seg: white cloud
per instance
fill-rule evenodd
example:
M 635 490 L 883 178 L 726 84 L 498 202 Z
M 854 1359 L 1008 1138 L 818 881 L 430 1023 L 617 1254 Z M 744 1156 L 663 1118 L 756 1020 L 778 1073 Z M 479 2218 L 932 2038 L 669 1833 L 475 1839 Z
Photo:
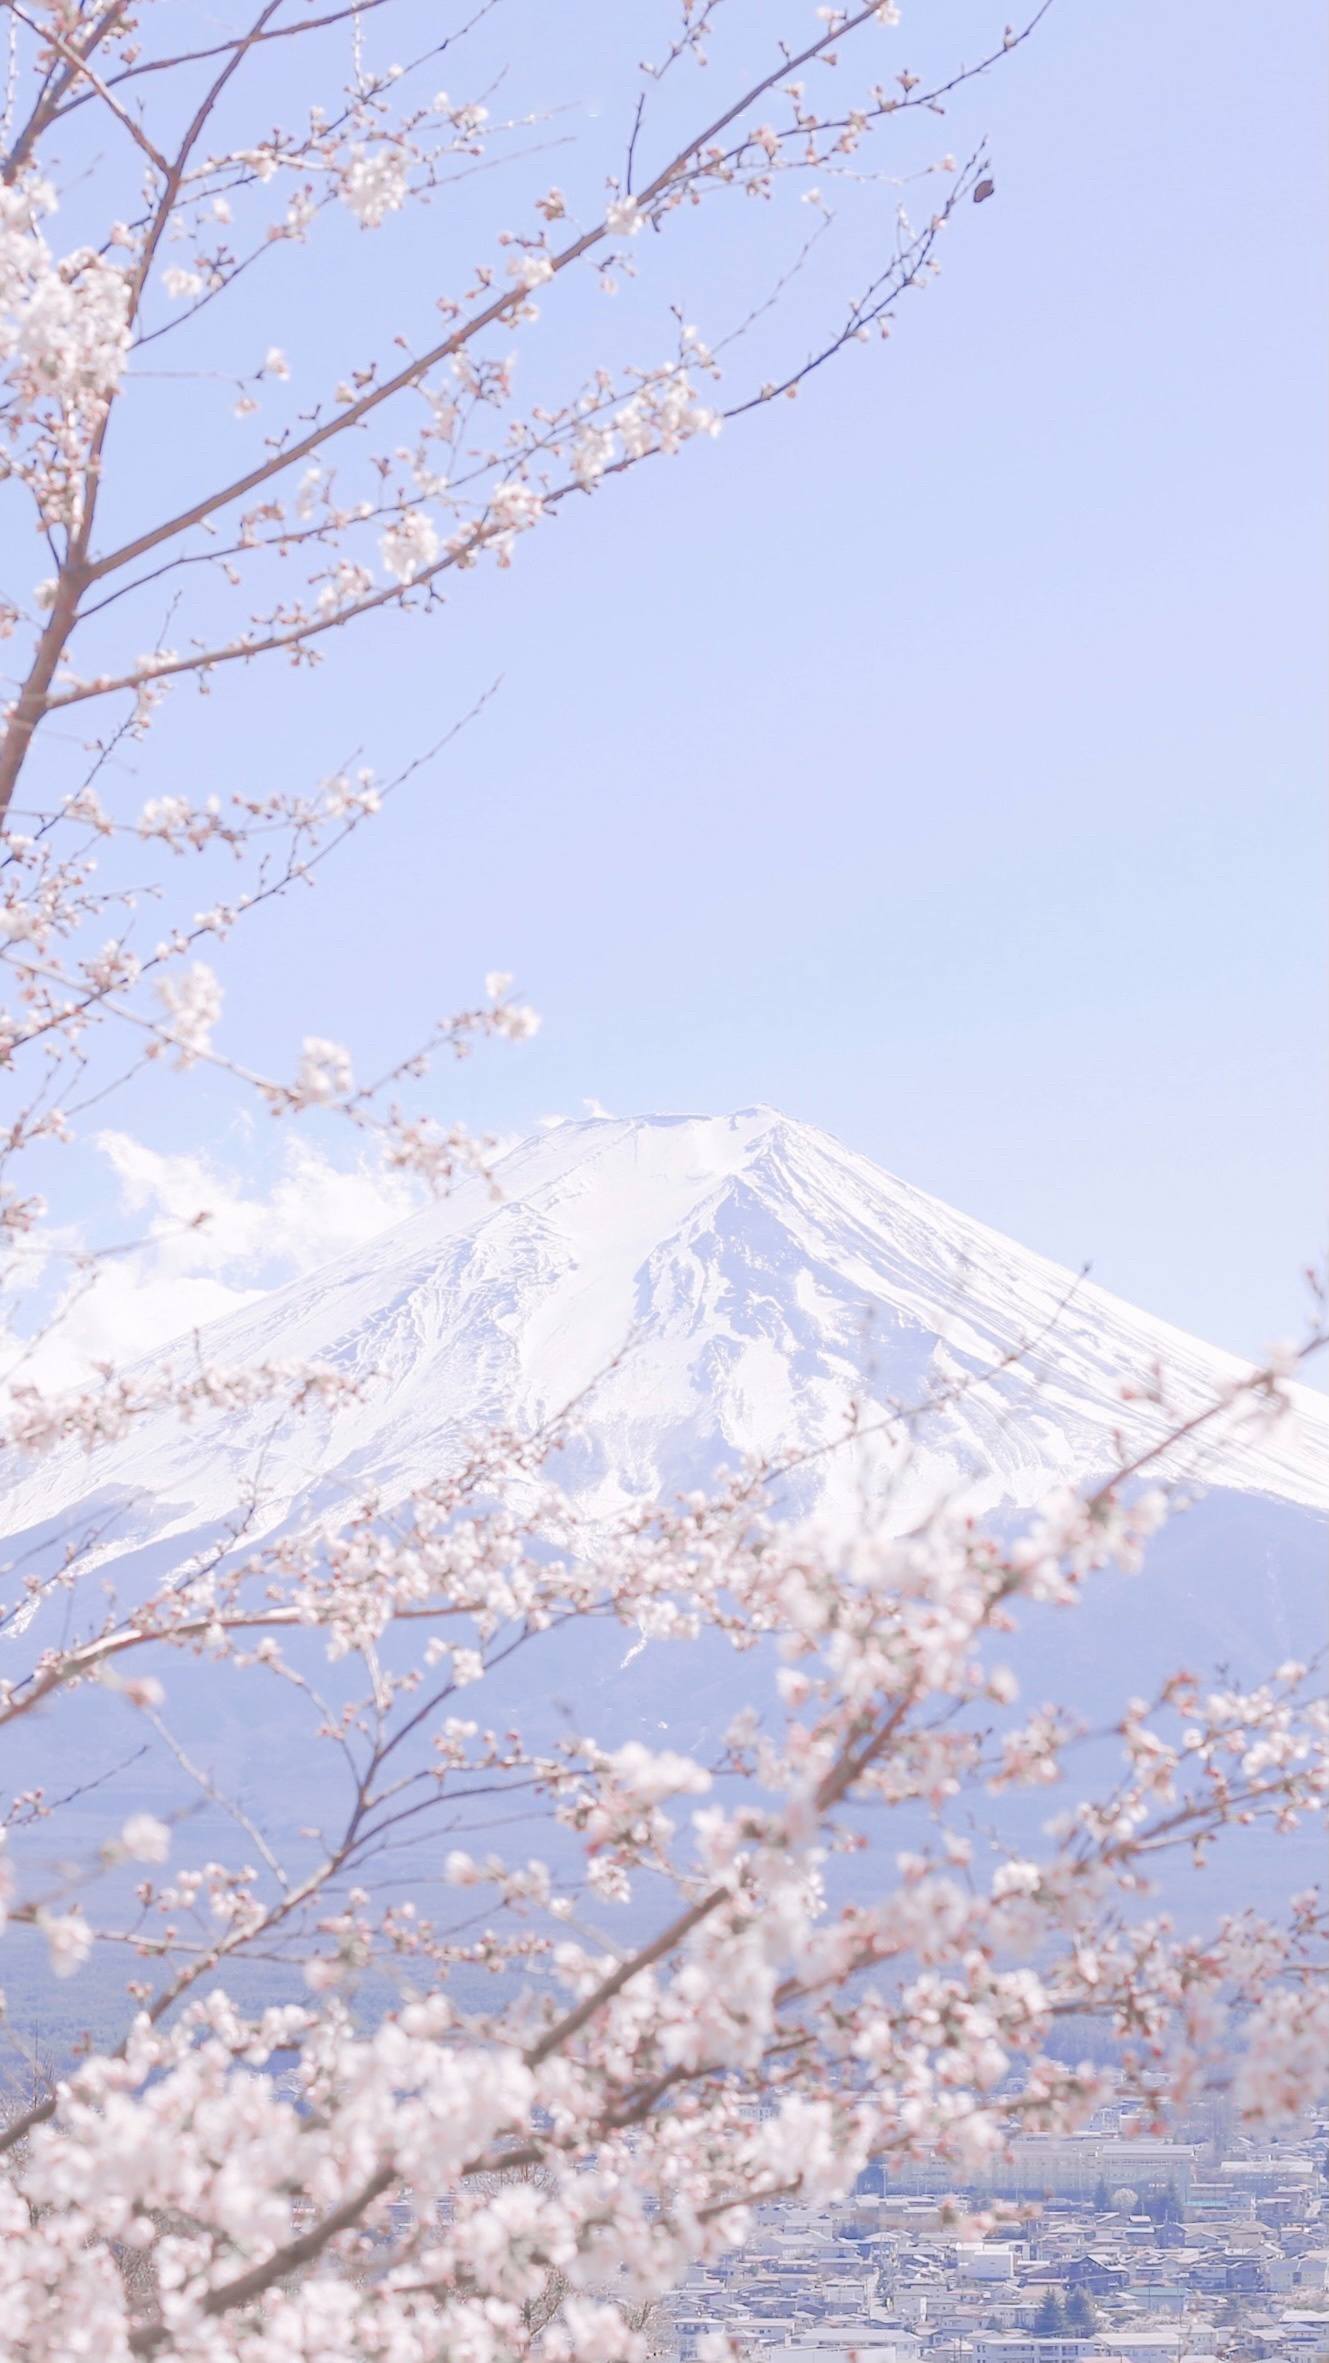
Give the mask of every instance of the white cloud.
M 81 1384 L 100 1361 L 125 1366 L 176 1337 L 252 1303 L 273 1288 L 310 1272 L 402 1220 L 421 1200 L 411 1179 L 365 1163 L 342 1168 L 299 1137 L 288 1138 L 276 1174 L 266 1188 L 196 1154 L 158 1152 L 124 1132 L 107 1131 L 96 1142 L 116 1181 L 119 1219 L 113 1232 L 128 1243 L 110 1253 L 104 1248 L 72 1271 L 69 1259 L 87 1244 L 65 1229 L 30 1242 L 25 1294 L 51 1308 L 39 1346 L 27 1351 L 13 1332 L 3 1342 L 0 1364 L 11 1376 L 20 1374 L 50 1390 Z
M 298 1135 L 287 1139 L 280 1168 L 270 1188 L 263 1192 L 198 1155 L 160 1153 L 124 1133 L 107 1131 L 96 1142 L 119 1180 L 122 1206 L 132 1214 L 149 1216 L 158 1261 L 183 1271 L 223 1271 L 268 1285 L 315 1269 L 331 1257 L 374 1236 L 408 1214 L 420 1199 L 410 1178 L 364 1162 L 342 1168 Z

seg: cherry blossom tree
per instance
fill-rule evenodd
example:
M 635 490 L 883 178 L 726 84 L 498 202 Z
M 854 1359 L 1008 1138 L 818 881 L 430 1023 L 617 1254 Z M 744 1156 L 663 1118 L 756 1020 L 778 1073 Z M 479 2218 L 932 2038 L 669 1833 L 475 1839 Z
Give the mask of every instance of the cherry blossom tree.
M 1171 1413 L 1166 1372 L 1122 1416 L 1120 1467 L 1009 1535 L 946 1506 L 905 1538 L 875 1528 L 837 1548 L 781 1523 L 765 1468 L 586 1535 L 546 1472 L 555 1435 L 485 1437 L 404 1506 L 363 1505 L 257 1541 L 245 1529 L 147 1579 L 110 1588 L 84 1533 L 5 1575 L 0 1723 L 18 1764 L 31 1731 L 81 1728 L 109 1702 L 154 1735 L 179 1770 L 179 1810 L 137 1811 L 90 1857 L 51 1844 L 74 1797 L 24 1787 L 6 1810 L 0 1889 L 13 1943 L 40 1943 L 53 1980 L 97 1981 L 112 2027 L 32 2081 L 0 2132 L 0 2315 L 10 2350 L 36 2363 L 132 2358 L 628 2363 L 646 2352 L 649 2309 L 693 2261 L 740 2242 L 754 2206 L 779 2194 L 829 2201 L 869 2158 L 940 2154 L 966 2186 L 1020 2129 L 1074 2128 L 1102 2096 L 1102 2072 L 1061 2058 L 1058 2029 L 1089 2013 L 1114 2029 L 1123 2084 L 1149 2119 L 1216 2080 L 1257 2125 L 1300 2105 L 1328 2040 L 1321 1901 L 1300 1894 L 1280 1924 L 1240 1912 L 1197 1934 L 1171 1926 L 1152 1892 L 1159 1859 L 1203 1860 L 1235 1829 L 1287 1832 L 1325 1804 L 1329 1725 L 1311 1673 L 1289 1662 L 1249 1687 L 1178 1673 L 1107 1717 L 1117 1774 L 1078 1795 L 1076 1725 L 1054 1706 L 1022 1706 L 1001 1650 L 1030 1608 L 1073 1609 L 1107 1563 L 1137 1567 L 1198 1434 L 1280 1417 L 1296 1355 L 1277 1357 L 1200 1416 Z M 223 950 L 248 913 L 311 881 L 425 762 L 194 800 L 173 776 L 132 809 L 118 783 L 170 697 L 219 696 L 241 668 L 316 664 L 366 617 L 440 611 L 477 569 L 517 564 L 523 539 L 634 471 L 730 433 L 893 326 L 994 181 L 980 140 L 942 151 L 949 118 L 1034 30 L 1000 25 L 982 56 L 914 69 L 893 6 L 760 12 L 699 0 L 664 18 L 608 146 L 547 172 L 560 121 L 495 64 L 501 8 L 444 32 L 433 6 L 270 0 L 241 23 L 176 5 L 11 4 L 0 279 L 4 494 L 15 522 L 3 627 L 16 652 L 3 738 L 3 1225 L 11 1279 L 27 1253 L 64 1251 L 43 1197 L 84 1112 L 131 1078 L 178 1098 L 206 1066 L 283 1119 L 319 1110 L 434 1189 L 486 1161 L 486 1144 L 433 1119 L 418 1086 L 434 1057 L 529 1034 L 535 1020 L 505 974 L 368 1081 L 339 1041 L 306 1038 L 282 1075 L 253 1072 L 224 1049 Z M 514 1712 L 566 1631 L 679 1651 L 719 1648 L 751 1667 L 751 1697 L 711 1761 Z M 221 1368 L 190 1355 L 52 1390 L 35 1335 L 17 1342 L 5 1378 L 0 1444 L 27 1458 L 123 1435 L 165 1402 L 182 1418 L 264 1399 L 295 1420 L 354 1383 L 321 1367 Z M 390 348 L 305 385 L 280 340 L 283 274 L 308 275 L 322 240 L 341 258 L 444 212 L 471 250 L 446 281 L 421 260 L 414 313 Z M 328 1766 L 320 1821 L 275 1840 L 196 1763 L 172 1702 L 195 1674 L 244 1684 L 254 1718 L 290 1717 Z M 737 312 L 694 324 L 671 301 L 671 256 L 737 249 L 760 217 L 762 271 Z M 972 1805 L 1056 1787 L 1060 1812 L 1036 1850 L 965 1834 Z M 184 498 L 154 503 L 138 415 L 198 472 Z M 845 218 L 875 225 L 872 272 L 845 287 L 831 262 Z M 792 285 L 815 290 L 822 326 L 782 336 Z M 541 332 L 566 302 L 581 364 Z

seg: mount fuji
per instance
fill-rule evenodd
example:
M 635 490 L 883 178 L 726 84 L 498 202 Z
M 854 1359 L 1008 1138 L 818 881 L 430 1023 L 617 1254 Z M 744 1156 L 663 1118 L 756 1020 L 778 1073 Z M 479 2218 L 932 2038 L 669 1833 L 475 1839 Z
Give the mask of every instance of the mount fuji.
M 165 1410 L 90 1455 L 78 1446 L 5 1472 L 3 1526 L 25 1557 L 54 1530 L 96 1532 L 80 1562 L 91 1570 L 149 1549 L 184 1554 L 213 1539 L 245 1504 L 247 1543 L 373 1494 L 389 1509 L 496 1424 L 535 1433 L 573 1409 L 573 1431 L 549 1467 L 589 1520 L 696 1485 L 747 1456 L 787 1463 L 782 1499 L 791 1513 L 837 1520 L 863 1511 L 900 1532 L 944 1492 L 982 1513 L 1028 1509 L 1057 1485 L 1093 1477 L 1163 1431 L 1162 1416 L 1122 1397 L 1167 1369 L 1170 1424 L 1193 1414 L 1240 1374 L 1243 1366 L 891 1177 L 816 1130 L 760 1108 L 718 1117 L 565 1122 L 510 1151 L 493 1170 L 354 1251 L 156 1355 L 149 1367 L 202 1359 L 228 1369 L 282 1357 L 324 1363 L 358 1381 L 360 1399 L 331 1410 L 276 1417 L 270 1405 L 181 1421 Z M 1329 1404 L 1305 1388 L 1274 1429 L 1194 1450 L 1183 1471 L 1228 1494 L 1320 1512 L 1329 1506 Z
M 99 1623 L 107 1583 L 123 1605 L 196 1561 L 348 1513 L 371 1495 L 389 1512 L 496 1426 L 531 1433 L 567 1427 L 547 1466 L 593 1539 L 627 1505 L 664 1499 L 750 1457 L 779 1464 L 775 1507 L 829 1530 L 907 1531 L 943 1495 L 1008 1526 L 1057 1486 L 1098 1476 L 1208 1404 L 1244 1367 L 966 1218 L 802 1125 L 761 1108 L 723 1117 L 565 1122 L 512 1150 L 493 1171 L 336 1261 L 152 1357 L 153 1369 L 312 1359 L 356 1379 L 356 1399 L 294 1415 L 263 1405 L 194 1417 L 152 1412 L 121 1441 L 0 1469 L 0 1674 Z M 1193 1444 L 1169 1464 L 1193 1504 L 1156 1538 L 1144 1576 L 1100 1576 L 1072 1615 L 1031 1608 L 1008 1653 L 1026 1699 L 1054 1699 L 1090 1724 L 1179 1665 L 1255 1678 L 1322 1645 L 1324 1512 L 1329 1505 L 1329 1405 L 1301 1387 L 1278 1424 Z M 621 1627 L 589 1625 L 545 1635 L 537 1699 L 498 1683 L 488 1714 L 569 1717 L 604 1741 L 659 1734 L 705 1761 L 764 1676 L 722 1642 L 625 1648 Z M 322 1770 L 275 1697 L 259 1731 L 245 1684 L 226 1665 L 172 1651 L 167 1673 L 172 1723 L 215 1783 L 272 1833 L 319 1819 Z M 112 1696 L 84 1690 L 77 1719 L 40 1717 L 22 1726 L 22 1777 L 81 1798 L 70 1810 L 91 1848 L 130 1805 L 178 1806 L 179 1767 L 164 1745 L 139 1746 L 109 1781 L 125 1711 Z M 1250 1900 L 1287 1870 L 1249 1847 L 1232 1898 Z M 1168 1373 L 1168 1415 L 1122 1391 L 1147 1386 L 1160 1363 Z M 53 1575 L 72 1552 L 82 1573 L 74 1591 L 27 1580 Z

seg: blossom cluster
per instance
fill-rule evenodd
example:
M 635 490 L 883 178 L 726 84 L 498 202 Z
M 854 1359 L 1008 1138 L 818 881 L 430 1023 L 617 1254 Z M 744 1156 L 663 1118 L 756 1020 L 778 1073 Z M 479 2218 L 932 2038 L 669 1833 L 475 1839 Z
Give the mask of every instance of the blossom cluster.
M 56 194 L 50 183 L 30 168 L 0 187 L 0 366 L 10 394 L 0 418 L 8 447 L 2 469 L 27 483 L 46 523 L 76 530 L 83 515 L 84 482 L 94 436 L 122 376 L 131 341 L 132 288 L 129 273 L 120 261 L 86 246 L 57 259 L 49 246 L 42 224 L 56 209 Z

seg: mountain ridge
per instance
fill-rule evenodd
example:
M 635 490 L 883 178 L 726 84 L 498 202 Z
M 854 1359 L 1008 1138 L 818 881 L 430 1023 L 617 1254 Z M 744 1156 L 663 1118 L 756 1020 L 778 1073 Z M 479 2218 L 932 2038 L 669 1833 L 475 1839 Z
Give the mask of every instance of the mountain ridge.
M 187 1542 L 259 1489 L 250 1539 L 373 1489 L 389 1507 L 496 1421 L 533 1433 L 575 1406 L 578 1434 L 552 1472 L 597 1520 L 637 1500 L 706 1482 L 721 1463 L 817 1452 L 817 1478 L 792 1486 L 790 1510 L 840 1518 L 868 1495 L 898 1525 L 911 1523 L 942 1492 L 980 1511 L 1030 1507 L 1054 1485 L 1104 1473 L 1116 1460 L 1115 1431 L 1149 1439 L 1160 1417 L 1121 1398 L 1161 1360 L 1173 1371 L 1177 1415 L 1188 1416 L 1247 1366 L 1128 1305 L 771 1108 L 714 1117 L 585 1118 L 531 1136 L 496 1162 L 493 1195 L 479 1179 L 199 1333 L 205 1355 L 227 1367 L 270 1358 L 322 1360 L 361 1381 L 364 1403 L 283 1420 L 264 1407 L 181 1425 L 171 1413 L 152 1414 L 127 1440 L 87 1455 L 70 1447 L 10 1477 L 8 1532 L 31 1535 L 57 1517 L 113 1510 L 93 1564 L 145 1543 Z M 1234 1440 L 1185 1464 L 1219 1485 L 1317 1509 L 1329 1508 L 1329 1406 L 1298 1388 L 1295 1407 L 1269 1435 Z M 934 1400 L 930 1415 L 891 1438 L 884 1429 L 895 1408 Z M 854 1419 L 875 1438 L 825 1452 Z M 179 1360 L 179 1341 L 148 1358 L 149 1369 Z
M 1179 1411 L 1201 1404 L 1245 1366 L 1132 1309 L 772 1110 L 721 1118 L 591 1119 L 519 1143 L 497 1166 L 501 1198 L 477 1182 L 201 1333 L 204 1353 L 220 1363 L 316 1359 L 363 1381 L 364 1400 L 297 1416 L 270 1403 L 195 1419 L 153 1412 L 122 1442 L 90 1455 L 71 1447 L 0 1475 L 9 1541 L 0 1546 L 0 1674 L 99 1629 L 110 1592 L 119 1612 L 213 1566 L 295 1532 L 337 1522 L 372 1495 L 387 1515 L 501 1425 L 535 1431 L 572 1403 L 576 1428 L 546 1470 L 571 1498 L 588 1557 L 613 1565 L 618 1515 L 706 1485 L 721 1465 L 786 1456 L 764 1505 L 870 1548 L 949 1496 L 1007 1529 L 1053 1489 L 1115 1465 L 1114 1424 L 1146 1429 L 1162 1415 L 1120 1401 L 1120 1388 L 1160 1354 L 1179 1371 Z M 1178 1666 L 1200 1664 L 1242 1681 L 1319 1649 L 1329 1409 L 1305 1390 L 1277 1430 L 1205 1454 L 1209 1491 L 1157 1535 L 1142 1575 L 1104 1568 L 1072 1614 L 1032 1602 L 999 1647 L 1024 1696 L 1101 1725 L 1105 1701 L 1152 1695 Z M 73 1828 L 91 1860 L 129 1810 L 192 1814 L 194 1846 L 220 1854 L 233 1802 L 283 1852 L 322 1824 L 327 1773 L 286 1683 L 257 1701 L 230 1662 L 154 1642 L 142 1663 L 162 1681 L 172 1725 L 207 1784 L 203 1800 L 167 1732 L 125 1749 L 125 1704 L 113 1687 L 83 1686 L 76 1715 L 37 1715 L 22 1726 L 22 1784 L 73 1797 Z M 537 1676 L 521 1652 L 486 1675 L 485 1718 L 551 1747 L 568 1727 L 713 1760 L 736 1713 L 772 1696 L 773 1654 L 705 1630 L 686 1647 L 590 1617 L 542 1633 Z M 1286 1885 L 1287 1861 L 1255 1841 L 1238 1851 L 1223 1894 L 1233 1910 Z M 346 1676 L 315 1633 L 291 1634 L 288 1651 L 320 1701 Z M 1050 1805 L 1042 1787 L 1001 1810 L 1023 1847 Z M 891 1409 L 932 1395 L 933 1411 L 915 1426 Z M 1114 1778 L 1102 1746 L 1078 1776 Z

